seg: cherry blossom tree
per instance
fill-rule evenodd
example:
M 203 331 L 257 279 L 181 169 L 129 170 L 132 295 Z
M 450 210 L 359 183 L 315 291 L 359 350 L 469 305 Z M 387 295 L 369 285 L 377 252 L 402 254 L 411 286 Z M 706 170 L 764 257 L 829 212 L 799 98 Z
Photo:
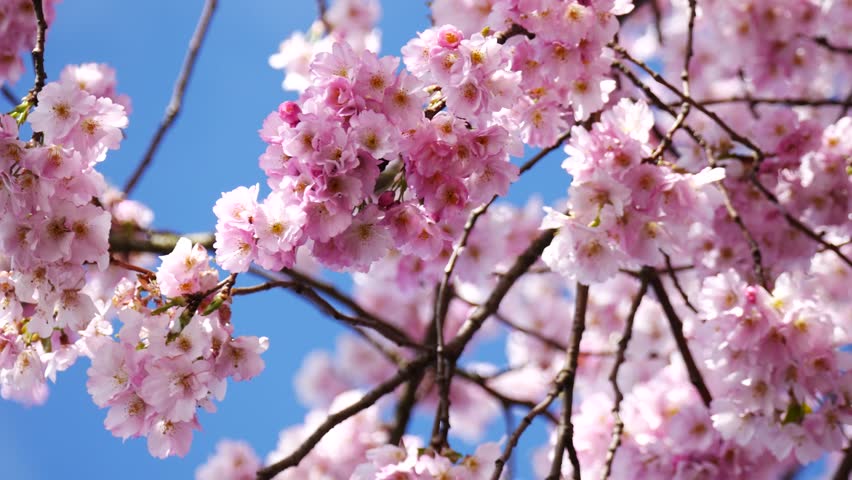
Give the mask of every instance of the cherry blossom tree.
M 0 79 L 12 111 L 0 116 L 0 327 L 0 394 L 7 400 L 36 406 L 47 399 L 48 384 L 83 356 L 89 361 L 87 391 L 105 414 L 104 427 L 118 438 L 145 437 L 155 458 L 187 454 L 202 410 L 214 411 L 228 384 L 262 375 L 268 338 L 236 335 L 231 307 L 244 297 L 284 288 L 350 330 L 333 352 L 312 352 L 294 378 L 300 398 L 313 409 L 299 425 L 282 426 L 278 446 L 263 459 L 245 441 L 225 440 L 197 472 L 197 479 L 513 479 L 512 464 L 529 463 L 537 478 L 789 479 L 802 465 L 826 457 L 834 479 L 848 479 L 852 470 L 852 314 L 852 3 L 839 0 L 432 0 L 430 21 L 395 55 L 379 56 L 378 0 L 319 0 L 317 22 L 283 41 L 268 65 L 284 72 L 283 88 L 298 95 L 255 121 L 266 150 L 256 152 L 266 185 L 235 185 L 210 207 L 218 220 L 206 233 L 169 233 L 153 228 L 153 211 L 131 197 L 176 119 L 218 2 L 206 0 L 163 120 L 131 177 L 123 187 L 108 185 L 98 168 L 121 144 L 132 108 L 109 65 L 91 63 L 45 71 L 55 0 L 0 0 Z M 525 206 L 502 202 L 515 181 L 547 157 L 562 160 L 566 200 L 547 205 L 532 197 Z M 505 363 L 473 361 L 471 346 L 496 331 L 505 345 Z M 514 450 L 533 422 L 544 424 L 549 432 L 532 458 L 518 458 Z M 30 50 L 35 83 L 20 100 L 9 87 L 25 72 L 25 51 Z M 346 290 L 321 278 L 322 268 L 351 274 L 353 287 Z M 430 434 L 420 436 L 409 427 L 415 410 L 434 418 Z M 502 438 L 487 438 L 484 427 L 502 415 L 508 426 Z M 467 450 L 455 436 L 479 446 Z

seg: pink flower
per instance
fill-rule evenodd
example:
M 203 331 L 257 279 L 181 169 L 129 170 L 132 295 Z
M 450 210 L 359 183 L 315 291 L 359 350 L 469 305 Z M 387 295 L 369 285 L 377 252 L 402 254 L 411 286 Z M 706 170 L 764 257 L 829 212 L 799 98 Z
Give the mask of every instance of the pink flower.
M 162 358 L 145 365 L 147 375 L 140 386 L 139 395 L 167 419 L 176 422 L 185 422 L 193 419 L 199 401 L 203 400 L 209 393 L 208 382 L 212 381 L 211 365 L 205 360 L 196 360 L 183 356 L 173 358 Z
M 242 336 L 227 342 L 222 346 L 222 350 L 216 360 L 215 369 L 216 375 L 223 378 L 229 376 L 238 381 L 248 380 L 258 375 L 266 365 L 259 355 L 268 349 L 269 342 L 267 337 Z
M 148 436 L 148 449 L 152 456 L 159 458 L 165 458 L 169 456 L 176 455 L 182 457 L 188 453 L 192 438 L 192 430 L 201 428 L 195 418 L 190 421 L 175 421 L 164 418 L 159 418 L 154 421 Z
M 131 347 L 116 342 L 108 341 L 101 344 L 93 353 L 91 366 L 87 371 L 88 378 L 87 383 L 87 390 L 97 406 L 104 407 L 112 403 L 114 399 L 131 388 L 131 383 L 138 370 L 137 360 L 138 356 Z
M 222 440 L 217 444 L 215 453 L 209 457 L 207 462 L 196 469 L 195 480 L 253 480 L 256 476 L 256 472 L 262 465 L 260 460 L 252 449 L 247 443 L 240 441 Z
M 61 143 L 67 137 L 74 127 L 80 123 L 82 118 L 92 112 L 97 101 L 96 97 L 80 89 L 76 84 L 61 82 L 51 82 L 44 87 L 39 94 L 39 104 L 29 117 L 33 129 L 44 133 L 46 143 Z
M 218 274 L 210 268 L 208 255 L 206 249 L 200 244 L 193 245 L 189 238 L 183 237 L 178 240 L 174 249 L 170 254 L 160 257 L 162 262 L 157 271 L 157 283 L 160 288 L 161 293 L 169 297 L 177 297 L 183 295 L 200 292 L 213 287 L 218 279 Z

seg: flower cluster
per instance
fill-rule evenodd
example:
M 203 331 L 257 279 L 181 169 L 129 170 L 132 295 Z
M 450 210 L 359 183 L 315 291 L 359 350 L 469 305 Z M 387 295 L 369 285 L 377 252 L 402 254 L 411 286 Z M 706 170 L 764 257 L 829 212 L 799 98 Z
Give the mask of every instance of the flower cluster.
M 820 39 L 831 45 L 848 48 L 850 44 L 848 33 L 852 22 L 852 14 L 843 1 L 795 0 L 713 0 L 700 6 L 695 27 L 695 56 L 689 68 L 695 75 L 695 92 L 701 95 L 723 95 L 737 93 L 758 92 L 762 95 L 803 95 L 830 96 L 832 91 L 845 95 L 845 87 L 836 83 L 836 74 L 850 74 L 850 64 L 842 59 L 842 55 L 820 45 Z M 682 69 L 683 53 L 680 47 L 685 40 L 688 10 L 687 2 L 683 1 L 662 2 L 662 8 L 667 11 L 667 21 L 663 28 L 665 47 L 657 51 L 661 53 L 668 72 L 674 77 Z M 718 55 L 720 48 L 735 47 L 723 61 Z M 724 78 L 737 78 L 742 77 L 743 82 L 720 82 Z
M 724 439 L 714 427 L 710 414 L 686 379 L 686 373 L 676 366 L 668 366 L 648 381 L 637 384 L 625 397 L 621 407 L 621 417 L 625 427 L 619 448 L 614 456 L 610 478 L 656 479 L 661 478 L 693 479 L 700 478 L 744 478 L 767 479 L 779 478 L 794 463 L 775 461 L 766 453 L 747 444 L 741 444 Z M 584 478 L 600 478 L 603 471 L 613 431 L 612 399 L 601 392 L 585 397 L 573 417 L 576 435 L 575 442 Z M 534 467 L 539 477 L 546 476 L 551 463 L 553 448 L 548 446 L 540 449 L 534 457 Z M 563 474 L 570 479 L 571 465 L 567 458 L 563 463 Z
M 207 462 L 198 468 L 195 476 L 196 480 L 255 480 L 256 472 L 261 465 L 260 460 L 250 446 L 244 442 L 224 440 L 218 443 L 214 455 L 209 458 Z
M 442 454 L 429 450 L 424 451 L 414 447 L 403 448 L 391 445 L 385 445 L 368 451 L 366 455 L 369 462 L 359 465 L 350 476 L 351 480 L 389 480 L 397 478 L 415 478 L 425 480 L 437 480 L 455 478 L 469 480 L 483 480 L 491 478 L 491 468 L 501 452 L 498 443 L 486 443 L 479 446 L 472 455 L 462 455 L 456 452 L 443 452 Z
M 92 365 L 88 371 L 87 388 L 97 406 L 109 409 L 104 425 L 115 435 L 123 438 L 147 436 L 150 454 L 161 458 L 172 455 L 186 455 L 191 442 L 193 429 L 199 428 L 196 409 L 215 410 L 214 401 L 224 398 L 227 377 L 239 381 L 251 379 L 262 371 L 264 364 L 259 355 L 269 347 L 266 337 L 233 336 L 227 288 L 217 285 L 218 273 L 210 267 L 206 249 L 182 237 L 172 253 L 163 257 L 155 279 L 142 276 L 135 283 L 125 279 L 117 286 L 113 303 L 122 324 L 115 340 L 111 335 L 101 335 L 91 340 Z M 162 297 L 167 291 L 171 299 Z
M 792 453 L 802 464 L 815 459 L 823 452 L 842 449 L 845 443 L 844 428 L 851 424 L 849 353 L 839 349 L 850 341 L 848 318 L 825 308 L 818 295 L 801 296 L 811 290 L 802 275 L 782 274 L 771 294 L 761 287 L 747 284 L 732 270 L 704 280 L 699 306 L 705 322 L 698 327 L 697 344 L 704 348 L 707 368 L 715 382 L 716 399 L 713 404 L 713 424 L 723 437 L 758 450 L 762 448 L 770 450 L 780 461 Z
M 281 43 L 278 52 L 269 57 L 269 64 L 272 68 L 285 71 L 285 78 L 282 85 L 284 89 L 302 92 L 311 85 L 310 65 L 319 53 L 331 52 L 334 42 L 346 43 L 358 53 L 365 51 L 379 52 L 381 33 L 375 26 L 378 21 L 381 11 L 379 0 L 334 0 L 322 19 L 318 19 L 311 27 L 307 34 L 297 31 Z
M 403 57 L 407 69 L 425 84 L 434 84 L 440 89 L 449 110 L 476 126 L 490 123 L 495 112 L 512 106 L 520 94 L 519 85 L 522 75 L 511 70 L 509 49 L 500 44 L 494 35 L 486 37 L 479 32 L 466 39 L 462 31 L 451 25 L 445 25 L 438 28 L 429 29 L 419 34 L 418 38 L 412 40 L 402 49 Z
M 489 94 L 475 96 L 476 100 L 490 96 L 510 96 L 501 103 L 510 108 L 508 119 L 515 125 L 525 143 L 536 146 L 549 146 L 576 120 L 584 120 L 593 112 L 604 106 L 615 87 L 615 82 L 607 77 L 612 59 L 604 48 L 619 28 L 615 16 L 629 12 L 633 8 L 629 2 L 607 0 L 584 2 L 576 1 L 538 0 L 458 1 L 436 0 L 432 8 L 437 24 L 455 24 L 473 40 L 479 37 L 479 31 L 498 33 L 507 48 L 502 50 L 512 59 L 505 64 L 514 75 L 504 73 Z M 465 97 L 476 91 L 465 83 L 461 95 Z
M 125 108 L 106 97 L 96 96 L 69 79 L 47 84 L 38 96 L 39 106 L 29 114 L 30 104 L 15 109 L 15 116 L 0 115 L 0 174 L 4 187 L 0 192 L 0 208 L 4 212 L 0 225 L 0 243 L 4 256 L 2 271 L 3 294 L 2 335 L 0 339 L 0 395 L 26 403 L 42 403 L 47 395 L 45 380 L 73 364 L 81 349 L 77 342 L 93 320 L 102 313 L 96 302 L 100 293 L 86 282 L 88 270 L 104 270 L 108 263 L 108 238 L 112 216 L 98 198 L 107 191 L 104 179 L 94 166 L 106 157 L 107 150 L 118 148 L 127 122 Z M 40 133 L 43 142 L 24 142 L 19 137 L 18 123 L 28 117 L 33 131 Z M 103 82 L 105 89 L 114 92 L 113 76 Z
M 1 0 L 0 5 L 0 86 L 7 82 L 13 84 L 18 80 L 25 70 L 23 61 L 19 53 L 25 50 L 32 50 L 35 45 L 37 23 L 33 3 L 29 0 Z M 43 0 L 42 6 L 47 24 L 52 23 L 55 13 L 55 5 L 60 0 Z
M 707 185 L 724 177 L 723 169 L 706 169 L 696 174 L 680 173 L 650 161 L 649 133 L 655 119 L 646 104 L 625 99 L 601 115 L 601 120 L 589 130 L 574 126 L 570 145 L 565 148 L 569 156 L 562 165 L 573 177 L 569 193 L 569 215 L 551 211 L 542 226 L 549 228 L 561 228 L 556 239 L 543 254 L 543 259 L 555 271 L 584 283 L 600 282 L 612 277 L 619 268 L 659 264 L 664 253 L 677 253 L 685 247 L 691 225 L 698 222 L 710 223 L 709 214 L 718 202 Z
M 368 51 L 359 56 L 345 44 L 335 44 L 332 52 L 318 55 L 312 66 L 312 85 L 302 96 L 299 103 L 286 102 L 266 119 L 260 136 L 270 145 L 259 160 L 273 191 L 261 204 L 257 200 L 258 188 L 241 187 L 224 195 L 214 208 L 217 218 L 217 261 L 229 271 L 245 271 L 252 260 L 269 269 L 292 265 L 296 249 L 307 242 L 318 261 L 335 269 L 366 270 L 393 247 L 426 260 L 435 258 L 451 246 L 452 232 L 460 229 L 467 211 L 496 194 L 504 194 L 518 169 L 509 162 L 510 137 L 506 129 L 496 124 L 475 129 L 456 116 L 442 112 L 427 120 L 422 110 L 426 97 L 418 80 L 405 72 L 396 74 L 398 59 L 391 57 L 378 58 Z
M 763 160 L 755 177 L 778 201 L 771 200 L 750 180 L 752 165 L 742 165 L 739 161 L 727 162 L 725 185 L 730 193 L 732 202 L 760 248 L 767 277 L 771 282 L 783 272 L 808 267 L 810 261 L 820 245 L 790 222 L 783 213 L 788 213 L 810 227 L 830 234 L 829 238 L 847 238 L 852 232 L 852 225 L 848 220 L 848 213 L 852 207 L 852 177 L 845 174 L 852 151 L 852 144 L 847 140 L 852 132 L 852 117 L 844 117 L 824 128 L 815 120 L 804 117 L 789 109 L 772 108 L 763 110 L 770 116 L 754 127 L 760 146 L 769 156 Z M 694 262 L 712 274 L 733 268 L 750 281 L 758 281 L 752 276 L 753 256 L 740 228 L 732 220 L 724 205 L 715 207 L 712 221 L 689 233 Z

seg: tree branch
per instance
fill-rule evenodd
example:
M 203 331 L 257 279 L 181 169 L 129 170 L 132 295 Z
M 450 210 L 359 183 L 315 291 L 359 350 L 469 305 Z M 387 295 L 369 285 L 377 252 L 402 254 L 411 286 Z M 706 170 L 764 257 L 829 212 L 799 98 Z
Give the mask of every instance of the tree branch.
M 35 80 L 33 86 L 24 98 L 23 103 L 27 103 L 34 107 L 38 105 L 38 95 L 46 83 L 47 75 L 45 69 L 44 61 L 45 39 L 48 26 L 45 18 L 42 0 L 32 0 L 36 20 L 37 32 L 35 45 L 31 53 L 32 61 L 34 69 Z
M 16 106 L 20 104 L 21 100 L 17 96 L 7 85 L 3 85 L 0 89 L 0 92 L 3 96 L 12 106 Z
M 298 465 L 310 452 L 324 436 L 336 426 L 353 416 L 375 404 L 380 398 L 393 391 L 431 361 L 434 353 L 428 351 L 402 367 L 394 376 L 378 385 L 367 393 L 359 400 L 349 406 L 329 415 L 291 454 L 281 460 L 257 471 L 257 480 L 270 480 L 279 473 L 291 467 Z
M 845 453 L 832 478 L 834 480 L 848 480 L 852 475 L 852 443 L 844 451 Z
M 649 274 L 651 270 L 648 266 L 640 271 L 640 288 L 633 300 L 629 313 L 626 319 L 624 330 L 618 345 L 615 362 L 608 379 L 612 385 L 614 394 L 614 401 L 612 412 L 614 423 L 611 442 L 607 452 L 603 473 L 601 478 L 605 480 L 609 478 L 612 466 L 616 452 L 620 445 L 624 424 L 620 414 L 620 407 L 624 397 L 618 383 L 618 374 L 621 366 L 625 361 L 626 351 L 632 336 L 634 320 L 639 307 L 647 291 Z
M 560 480 L 561 472 L 563 453 L 567 448 L 572 467 L 574 480 L 581 480 L 581 468 L 573 440 L 574 430 L 572 420 L 574 381 L 577 373 L 580 345 L 585 328 L 587 306 L 588 304 L 589 286 L 578 282 L 576 290 L 575 309 L 572 327 L 570 346 L 566 354 L 566 376 L 561 393 L 562 401 L 562 416 L 558 430 L 557 439 L 554 449 L 554 455 L 549 474 L 545 480 Z
M 493 195 L 491 200 L 473 210 L 470 214 L 464 226 L 462 235 L 458 245 L 453 250 L 444 269 L 443 276 L 437 291 L 433 312 L 433 323 L 436 333 L 436 377 L 439 387 L 439 402 L 434 423 L 431 441 L 433 448 L 439 449 L 446 444 L 449 430 L 449 395 L 452 373 L 454 366 L 449 363 L 444 353 L 444 322 L 451 297 L 449 292 L 452 274 L 461 252 L 466 246 L 470 235 L 479 219 L 496 199 L 498 195 Z
M 166 110 L 165 115 L 153 137 L 142 159 L 129 179 L 125 184 L 123 190 L 126 196 L 130 195 L 151 163 L 161 142 L 179 114 L 181 109 L 184 95 L 191 75 L 217 5 L 217 0 L 206 0 L 196 28 L 191 38 L 184 62 L 175 84 L 172 95 Z
M 730 200 L 730 196 L 723 182 L 719 180 L 716 184 L 723 197 L 723 203 L 731 219 L 738 227 L 749 245 L 754 265 L 754 270 L 756 277 L 761 284 L 766 286 L 767 284 L 762 263 L 762 255 L 759 246 Z M 622 72 L 635 85 L 640 88 L 651 103 L 675 117 L 674 110 L 659 98 L 645 83 L 640 80 L 636 74 L 620 62 L 615 61 L 612 66 Z M 710 166 L 716 167 L 715 156 L 710 146 L 702 136 L 687 124 L 681 126 L 693 139 L 697 143 L 703 148 L 708 158 Z M 762 152 L 758 154 L 758 159 L 762 158 Z M 681 95 L 680 91 L 676 92 Z
M 752 184 L 754 184 L 758 189 L 779 211 L 784 217 L 787 222 L 794 228 L 802 232 L 810 238 L 836 254 L 840 259 L 850 267 L 852 267 L 852 260 L 842 252 L 839 246 L 825 240 L 822 235 L 818 234 L 786 210 L 775 195 L 765 186 L 761 183 L 757 177 L 757 172 L 752 171 L 749 177 Z
M 519 174 L 522 174 L 531 169 L 541 160 L 550 153 L 556 150 L 566 141 L 571 137 L 571 127 L 568 130 L 558 137 L 556 141 L 551 145 L 541 150 L 522 165 L 519 170 Z
M 703 379 L 702 375 L 695 362 L 683 333 L 683 325 L 673 307 L 666 291 L 659 277 L 655 272 L 650 272 L 648 279 L 649 283 L 653 290 L 667 318 L 676 344 L 685 364 L 689 376 L 690 382 L 694 385 L 706 407 L 709 407 L 712 401 L 712 396 Z
M 852 47 L 846 47 L 833 44 L 825 37 L 820 36 L 811 38 L 812 41 L 818 45 L 832 52 L 837 53 L 848 55 L 852 55 Z
M 447 345 L 446 351 L 449 358 L 458 358 L 464 348 L 483 324 L 486 319 L 497 311 L 502 300 L 517 280 L 536 262 L 543 251 L 552 241 L 556 232 L 555 228 L 542 232 L 515 261 L 506 273 L 502 275 L 489 296 L 466 320 L 460 328 L 456 337 Z

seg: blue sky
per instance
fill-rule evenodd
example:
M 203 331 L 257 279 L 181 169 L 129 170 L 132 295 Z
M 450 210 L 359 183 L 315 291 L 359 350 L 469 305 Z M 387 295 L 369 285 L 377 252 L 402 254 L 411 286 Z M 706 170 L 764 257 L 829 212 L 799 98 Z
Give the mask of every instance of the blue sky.
M 0 400 L 0 462 L 3 480 L 64 478 L 109 479 L 191 478 L 197 465 L 205 461 L 220 438 L 246 438 L 263 457 L 274 447 L 280 429 L 302 421 L 306 410 L 296 400 L 291 380 L 306 353 L 315 348 L 331 349 L 341 328 L 285 292 L 268 292 L 238 299 L 233 306 L 237 333 L 269 336 L 271 347 L 264 357 L 268 366 L 261 376 L 249 382 L 229 384 L 227 396 L 215 414 L 201 413 L 202 432 L 197 432 L 188 457 L 157 460 L 149 456 L 144 438 L 123 442 L 102 428 L 106 411 L 95 406 L 84 388 L 89 361 L 81 358 L 73 368 L 59 375 L 45 406 L 30 408 Z M 267 58 L 293 29 L 305 30 L 316 16 L 314 1 L 255 0 L 247 1 L 221 1 L 189 87 L 180 117 L 162 144 L 155 161 L 132 196 L 155 210 L 155 227 L 182 232 L 211 231 L 216 222 L 211 208 L 222 192 L 239 186 L 265 182 L 256 160 L 265 147 L 256 134 L 264 117 L 292 94 L 281 91 L 282 74 L 268 67 Z M 47 36 L 46 63 L 49 80 L 56 79 L 64 64 L 105 61 L 117 69 L 119 91 L 132 97 L 133 109 L 125 142 L 99 167 L 112 184 L 122 185 L 141 157 L 163 113 L 202 5 L 202 0 L 128 2 L 88 0 L 65 0 L 57 6 L 57 17 Z M 425 1 L 383 1 L 383 54 L 398 54 L 400 47 L 418 31 L 428 27 Z M 545 191 L 546 200 L 564 195 L 568 178 L 558 167 L 561 159 L 557 153 L 514 186 L 511 197 L 520 202 L 534 190 Z M 30 75 L 12 87 L 21 96 L 31 85 Z M 532 429 L 533 445 L 544 441 L 543 427 Z M 493 345 L 482 353 L 493 358 L 501 356 L 501 346 Z M 503 432 L 500 419 L 492 430 L 497 439 Z M 425 417 L 416 423 L 425 426 Z M 526 447 L 518 452 L 523 459 Z

